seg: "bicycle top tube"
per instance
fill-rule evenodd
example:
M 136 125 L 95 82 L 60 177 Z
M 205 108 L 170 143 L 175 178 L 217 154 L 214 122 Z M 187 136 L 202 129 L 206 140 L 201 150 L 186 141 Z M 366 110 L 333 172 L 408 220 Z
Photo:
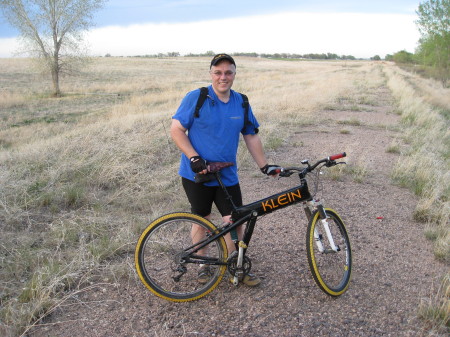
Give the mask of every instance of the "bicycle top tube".
M 251 213 L 256 212 L 255 216 L 259 216 L 268 213 L 281 209 L 300 202 L 311 200 L 311 197 L 306 180 L 303 184 L 297 186 L 287 190 L 278 193 L 268 197 L 240 207 L 237 207 L 232 213 L 232 220 L 235 221 L 242 218 Z

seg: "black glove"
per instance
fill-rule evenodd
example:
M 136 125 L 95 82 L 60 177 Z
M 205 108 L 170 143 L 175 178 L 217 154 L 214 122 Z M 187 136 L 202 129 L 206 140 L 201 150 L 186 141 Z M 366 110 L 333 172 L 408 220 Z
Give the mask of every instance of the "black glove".
M 262 173 L 270 176 L 271 175 L 276 175 L 280 173 L 280 171 L 281 167 L 277 165 L 270 165 L 266 164 L 264 167 L 260 168 L 260 169 Z
M 190 158 L 190 164 L 191 168 L 194 173 L 198 173 L 202 171 L 207 169 L 206 162 L 206 161 L 199 156 L 194 156 Z

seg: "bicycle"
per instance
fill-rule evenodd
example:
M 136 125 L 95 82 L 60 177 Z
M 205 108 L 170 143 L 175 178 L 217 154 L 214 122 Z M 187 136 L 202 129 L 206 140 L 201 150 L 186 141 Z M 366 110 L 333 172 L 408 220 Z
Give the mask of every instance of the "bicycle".
M 311 166 L 307 159 L 300 162 L 307 167 L 294 167 L 280 168 L 278 172 L 280 177 L 288 177 L 295 173 L 299 175 L 300 185 L 246 205 L 236 208 L 223 184 L 220 175 L 220 169 L 234 164 L 230 163 L 209 163 L 209 173 L 204 177 L 214 177 L 224 191 L 233 208 L 230 222 L 217 227 L 210 221 L 193 213 L 181 212 L 167 214 L 153 221 L 142 233 L 138 241 L 135 252 L 135 266 L 140 279 L 151 292 L 164 299 L 176 302 L 184 302 L 198 299 L 206 295 L 216 288 L 228 270 L 234 286 L 251 270 L 251 260 L 246 254 L 258 217 L 298 203 L 303 203 L 308 222 L 306 237 L 307 258 L 310 270 L 318 287 L 327 294 L 334 297 L 341 296 L 347 289 L 351 278 L 352 258 L 349 238 L 344 223 L 335 210 L 324 207 L 321 201 L 310 194 L 306 176 L 315 170 L 317 178 L 314 190 L 318 189 L 320 170 L 324 168 L 346 163 L 335 160 L 345 157 L 345 152 L 318 161 Z M 224 237 L 229 232 L 237 249 L 229 257 Z M 208 279 L 199 282 L 197 273 L 200 265 L 207 266 L 209 270 Z M 235 228 L 245 223 L 245 227 L 243 239 L 238 242 Z M 204 229 L 202 238 L 193 238 L 192 225 Z

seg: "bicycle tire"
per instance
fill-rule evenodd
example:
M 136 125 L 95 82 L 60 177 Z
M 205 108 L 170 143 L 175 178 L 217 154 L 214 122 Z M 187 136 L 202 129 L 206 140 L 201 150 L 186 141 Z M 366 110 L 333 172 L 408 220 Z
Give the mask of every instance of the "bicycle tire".
M 337 252 L 332 250 L 320 218 L 320 211 L 315 211 L 308 224 L 307 232 L 306 236 L 307 254 L 310 270 L 316 283 L 322 291 L 331 296 L 336 297 L 342 295 L 348 288 L 351 276 L 352 262 L 352 256 L 350 243 L 346 228 L 342 220 L 334 209 L 324 208 L 327 215 L 327 221 L 335 244 L 340 248 Z M 314 234 L 315 229 L 316 230 L 324 247 L 324 252 L 320 252 Z
M 204 229 L 208 236 L 218 232 L 217 227 L 206 219 L 195 214 L 179 212 L 165 215 L 153 221 L 142 233 L 136 246 L 135 255 L 135 266 L 140 279 L 145 286 L 154 294 L 169 301 L 180 302 L 185 302 L 198 299 L 208 294 L 220 283 L 227 268 L 225 264 L 209 266 L 211 272 L 204 284 L 198 282 L 198 271 L 200 267 L 198 263 L 180 263 L 179 258 L 187 248 L 192 246 L 191 230 L 193 223 Z M 224 237 L 219 237 L 207 246 L 208 256 L 222 263 L 227 261 L 228 254 Z M 185 269 L 180 273 L 180 268 Z

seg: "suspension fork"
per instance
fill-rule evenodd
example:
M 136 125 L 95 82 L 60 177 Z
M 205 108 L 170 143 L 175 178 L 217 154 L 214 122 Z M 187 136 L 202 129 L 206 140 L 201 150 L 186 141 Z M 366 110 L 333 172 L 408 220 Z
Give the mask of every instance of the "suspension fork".
M 332 251 L 336 252 L 340 249 L 335 245 L 329 226 L 328 221 L 328 217 L 324 208 L 321 204 L 317 206 L 317 208 L 319 213 L 320 221 L 324 229 L 327 236 L 328 241 Z M 323 246 L 322 241 L 318 233 L 317 228 L 315 228 L 314 231 L 314 235 L 316 242 L 317 245 L 320 252 L 331 252 L 326 250 L 325 250 Z
M 310 220 L 311 221 L 314 210 L 318 207 L 318 205 L 317 201 L 313 199 L 304 203 L 304 211 L 306 215 L 309 224 Z M 315 228 L 314 231 L 314 239 L 319 251 L 320 251 L 322 254 L 325 250 L 322 243 L 322 239 L 319 234 L 317 228 Z

